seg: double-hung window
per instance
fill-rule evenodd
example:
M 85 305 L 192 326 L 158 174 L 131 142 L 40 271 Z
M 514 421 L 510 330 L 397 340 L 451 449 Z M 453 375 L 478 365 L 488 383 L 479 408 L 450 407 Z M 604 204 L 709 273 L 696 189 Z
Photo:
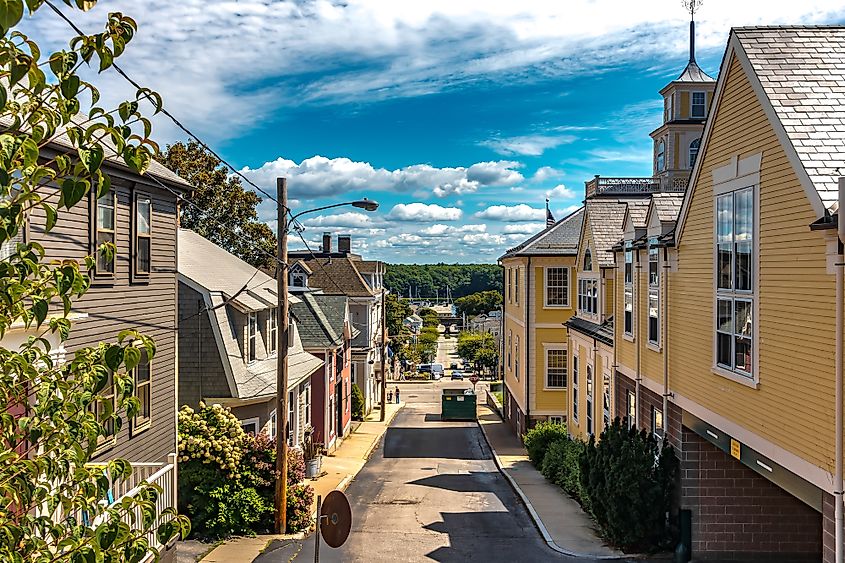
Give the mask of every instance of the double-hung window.
M 250 312 L 248 315 L 248 362 L 255 361 L 257 356 L 257 318 L 256 313 Z
M 656 163 L 657 171 L 660 172 L 664 170 L 666 165 L 665 160 L 665 142 L 662 140 L 660 140 L 657 145 L 656 158 Z
M 594 396 L 593 377 L 592 366 L 588 365 L 586 369 L 586 384 L 587 388 L 586 395 L 586 426 L 587 434 L 590 435 L 594 434 L 593 423 L 593 400 Z
M 145 349 L 141 353 L 141 360 L 134 370 L 134 375 L 135 395 L 138 399 L 139 403 L 139 409 L 133 421 L 132 429 L 133 433 L 143 430 L 150 426 L 151 422 L 151 405 L 152 401 L 151 390 L 151 374 L 152 376 L 151 366 Z
M 96 200 L 95 209 L 96 217 L 95 238 L 96 268 L 95 273 L 99 276 L 110 277 L 114 275 L 115 269 L 115 261 L 114 257 L 109 257 L 102 247 L 107 244 L 114 246 L 115 240 L 116 198 L 116 194 L 111 190 Z
M 269 310 L 268 329 L 268 337 L 267 346 L 268 354 L 273 354 L 277 351 L 278 335 L 277 318 L 278 312 L 278 308 L 273 308 Z
M 511 368 L 512 364 L 511 360 L 512 354 L 512 347 L 513 341 L 512 332 L 510 329 L 508 332 L 508 341 L 507 360 L 507 364 L 508 368 Z
M 511 303 L 513 295 L 512 280 L 512 269 L 507 267 L 506 274 L 507 279 L 506 288 L 506 293 L 507 293 L 506 297 L 508 302 Z
M 566 387 L 567 363 L 567 350 L 556 348 L 546 350 L 546 388 L 555 389 L 561 389 Z
M 626 240 L 624 250 L 624 289 L 623 293 L 624 297 L 624 333 L 629 336 L 633 336 L 634 316 L 633 265 L 633 254 L 632 243 Z
M 149 196 L 137 194 L 135 198 L 135 232 L 134 249 L 135 253 L 134 262 L 134 274 L 137 276 L 148 276 L 151 271 L 151 233 L 152 206 Z
M 545 305 L 548 307 L 569 307 L 569 269 L 565 267 L 550 267 L 545 270 L 546 281 L 545 294 Z
M 716 364 L 720 367 L 747 377 L 753 377 L 753 312 L 754 308 L 753 275 L 754 187 L 749 187 L 717 196 L 716 205 L 717 210 L 716 311 Z
M 659 250 L 656 239 L 650 239 L 648 250 L 649 283 L 648 302 L 648 342 L 654 344 L 658 344 L 659 340 L 659 284 L 660 280 L 659 269 Z
M 604 427 L 607 428 L 610 424 L 611 419 L 610 396 L 611 380 L 609 372 L 605 372 L 603 379 L 603 415 Z
M 116 409 L 116 404 L 115 387 L 113 373 L 109 370 L 107 376 L 106 384 L 99 393 L 88 406 L 89 411 L 94 415 L 96 419 L 103 427 L 103 435 L 97 436 L 97 448 L 103 448 L 113 445 L 116 439 L 116 427 L 113 415 Z
M 573 418 L 577 423 L 578 415 L 578 357 L 573 354 L 572 369 L 572 408 Z
M 706 111 L 706 97 L 704 92 L 692 92 L 691 115 L 692 118 L 704 118 Z
M 518 380 L 520 376 L 520 355 L 519 338 L 518 334 L 515 339 L 514 360 L 514 374 L 516 379 Z
M 661 410 L 656 408 L 657 407 L 651 406 L 651 432 L 658 436 L 663 436 L 663 414 Z
M 594 278 L 582 278 L 578 280 L 578 294 L 579 312 L 585 315 L 594 316 L 598 315 L 598 286 L 599 280 Z
M 634 427 L 636 423 L 636 411 L 637 407 L 636 402 L 636 397 L 633 391 L 627 391 L 627 427 L 630 429 Z
M 520 269 L 518 266 L 515 271 L 514 280 L 514 303 L 518 305 L 520 296 Z

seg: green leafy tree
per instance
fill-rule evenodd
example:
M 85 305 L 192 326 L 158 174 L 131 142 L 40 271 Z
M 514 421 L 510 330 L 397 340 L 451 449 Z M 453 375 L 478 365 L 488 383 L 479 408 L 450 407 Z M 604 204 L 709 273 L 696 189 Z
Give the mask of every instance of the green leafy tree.
M 239 177 L 230 174 L 222 162 L 196 141 L 180 142 L 167 146 L 164 152 L 156 157 L 160 162 L 175 172 L 194 187 L 192 199 L 202 211 L 193 206 L 185 205 L 180 207 L 180 225 L 185 228 L 192 229 L 202 236 L 254 266 L 269 268 L 272 264 L 271 256 L 275 256 L 277 243 L 275 235 L 267 225 L 259 220 L 257 206 L 263 200 L 256 192 L 244 188 Z
M 459 298 L 455 300 L 455 305 L 459 314 L 466 314 L 469 318 L 498 309 L 502 306 L 503 300 L 502 292 L 492 290 L 474 293 L 464 297 Z
M 423 321 L 423 326 L 427 328 L 436 328 L 439 324 L 439 318 L 437 314 L 432 308 L 421 308 L 417 311 L 417 315 L 421 317 Z
M 391 292 L 407 296 L 410 292 L 415 297 L 432 298 L 439 294 L 442 298 L 448 286 L 452 296 L 456 298 L 487 290 L 503 291 L 502 271 L 500 266 L 493 264 L 432 264 L 428 265 L 410 264 L 388 264 L 384 281 L 386 286 Z
M 417 337 L 417 348 L 420 358 L 424 362 L 431 362 L 433 359 L 436 353 L 439 334 L 436 328 L 427 327 L 422 329 L 420 334 Z
M 401 334 L 404 328 L 403 321 L 412 314 L 411 308 L 406 299 L 404 299 L 392 293 L 387 293 L 385 302 L 388 333 L 391 336 Z
M 154 485 L 140 485 L 136 494 L 113 504 L 103 503 L 113 485 L 130 477 L 133 468 L 125 460 L 114 459 L 102 464 L 90 464 L 100 439 L 111 439 L 125 421 L 137 413 L 141 404 L 134 395 L 132 369 L 155 356 L 155 342 L 136 331 L 123 331 L 112 341 L 77 350 L 67 362 L 55 363 L 50 354 L 49 333 L 64 341 L 70 336 L 69 314 L 75 301 L 88 291 L 94 258 L 56 262 L 46 258 L 44 248 L 35 241 L 7 246 L 11 253 L 0 264 L 0 338 L 17 322 L 36 334 L 15 350 L 0 345 L 0 474 L 0 560 L 12 562 L 83 561 L 141 561 L 149 551 L 148 533 L 153 532 L 163 544 L 188 533 L 190 523 L 170 509 L 158 515 L 154 503 L 162 491 Z M 15 28 L 25 13 L 24 0 L 0 1 L 0 117 L 4 125 L 0 138 L 0 244 L 10 243 L 23 227 L 28 215 L 48 232 L 91 193 L 106 194 L 112 183 L 103 166 L 105 158 L 120 160 L 137 173 L 144 173 L 159 147 L 150 139 L 151 123 L 138 110 L 144 99 L 161 108 L 160 96 L 144 88 L 112 110 L 99 106 L 99 90 L 77 74 L 82 65 L 107 70 L 136 34 L 136 22 L 120 13 L 110 13 L 104 33 L 72 37 L 67 49 L 43 56 L 37 44 Z M 51 142 L 61 133 L 73 149 L 56 151 Z M 66 5 L 89 10 L 95 0 L 63 0 Z M 98 250 L 106 260 L 113 260 L 115 246 L 105 243 Z M 25 1 L 32 16 L 43 6 L 40 0 Z M 104 396 L 107 386 L 114 391 L 114 398 Z
M 492 334 L 486 332 L 468 331 L 462 331 L 458 336 L 457 351 L 460 356 L 469 361 L 480 364 L 481 368 L 494 369 L 498 366 L 498 349 L 495 339 Z

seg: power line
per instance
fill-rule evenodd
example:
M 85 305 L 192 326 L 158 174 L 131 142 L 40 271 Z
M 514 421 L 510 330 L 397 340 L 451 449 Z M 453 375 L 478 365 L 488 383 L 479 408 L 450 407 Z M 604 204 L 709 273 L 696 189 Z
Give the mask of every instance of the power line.
M 210 153 L 235 174 L 270 200 L 278 203 L 276 198 L 260 187 L 224 159 L 177 119 L 177 118 L 161 105 L 158 111 L 166 116 L 181 130 Z M 88 36 L 79 27 L 49 0 L 44 2 L 79 35 Z M 115 71 L 134 87 L 139 91 L 145 90 L 141 85 L 129 76 L 120 66 L 113 62 L 111 66 L 115 69 Z M 143 97 L 148 100 L 152 105 L 157 106 L 149 94 L 144 92 Z M 287 212 L 290 213 L 289 207 Z

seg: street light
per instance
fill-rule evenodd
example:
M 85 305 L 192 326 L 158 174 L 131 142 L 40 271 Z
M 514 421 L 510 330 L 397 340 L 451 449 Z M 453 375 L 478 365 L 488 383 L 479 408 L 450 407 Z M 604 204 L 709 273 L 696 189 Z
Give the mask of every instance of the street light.
M 287 271 L 288 262 L 287 239 L 290 226 L 297 218 L 305 214 L 343 206 L 351 206 L 371 212 L 376 210 L 379 205 L 375 200 L 364 199 L 334 204 L 302 211 L 288 218 L 290 210 L 287 205 L 287 187 L 286 178 L 277 178 L 278 264 L 276 270 L 278 302 L 277 312 L 278 340 L 277 370 L 276 425 L 276 468 L 277 472 L 275 491 L 275 532 L 280 535 L 286 532 L 287 487 L 287 407 L 289 324 L 288 280 Z

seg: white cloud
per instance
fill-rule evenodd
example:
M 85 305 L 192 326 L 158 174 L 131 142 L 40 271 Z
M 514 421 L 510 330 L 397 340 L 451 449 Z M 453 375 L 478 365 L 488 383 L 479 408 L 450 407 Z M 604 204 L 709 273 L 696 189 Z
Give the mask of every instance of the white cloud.
M 564 185 L 561 184 L 546 192 L 546 197 L 550 199 L 570 199 L 576 197 L 575 192 Z
M 303 160 L 299 163 L 281 157 L 254 169 L 246 167 L 240 171 L 264 189 L 275 191 L 276 177 L 288 177 L 288 189 L 291 194 L 303 198 L 310 198 L 354 192 L 367 194 L 380 191 L 390 191 L 411 194 L 433 194 L 439 197 L 472 193 L 486 186 L 508 186 L 521 182 L 524 178 L 517 168 L 522 167 L 520 163 L 506 160 L 475 163 L 468 167 L 448 167 L 440 168 L 425 164 L 417 164 L 393 170 L 373 167 L 369 162 L 354 161 L 346 157 L 332 158 L 318 155 Z
M 402 221 L 431 222 L 442 221 L 455 221 L 461 219 L 462 215 L 462 211 L 458 208 L 452 207 L 444 207 L 434 204 L 427 204 L 419 202 L 404 204 L 398 204 L 393 207 L 388 216 L 391 219 Z
M 564 174 L 563 171 L 554 168 L 550 166 L 543 166 L 538 169 L 532 177 L 532 181 L 537 183 L 541 183 L 551 179 L 561 178 Z
M 505 225 L 502 232 L 505 234 L 512 234 L 525 235 L 538 233 L 546 227 L 545 223 L 519 223 L 515 224 Z
M 469 224 L 458 226 L 452 226 L 441 224 L 436 224 L 425 228 L 420 231 L 420 234 L 430 237 L 449 237 L 464 233 L 482 233 L 487 231 L 487 225 L 483 224 Z
M 481 145 L 488 147 L 499 154 L 508 155 L 541 156 L 548 149 L 557 147 L 561 145 L 571 143 L 575 141 L 576 137 L 569 135 L 551 135 L 535 134 L 537 135 L 513 136 L 515 137 L 493 139 L 482 142 Z
M 307 226 L 318 227 L 354 227 L 359 228 L 370 227 L 374 225 L 374 221 L 372 217 L 363 213 L 353 212 L 347 212 L 328 215 L 322 215 L 304 220 L 303 224 Z
M 460 239 L 463 244 L 471 246 L 487 246 L 485 247 L 497 246 L 505 244 L 506 238 L 501 235 L 486 233 L 474 233 L 470 234 L 466 234 Z
M 541 209 L 533 208 L 525 204 L 518 204 L 513 206 L 501 205 L 497 205 L 491 206 L 484 210 L 476 213 L 474 217 L 506 222 L 528 221 L 541 219 L 545 219 L 545 210 Z

